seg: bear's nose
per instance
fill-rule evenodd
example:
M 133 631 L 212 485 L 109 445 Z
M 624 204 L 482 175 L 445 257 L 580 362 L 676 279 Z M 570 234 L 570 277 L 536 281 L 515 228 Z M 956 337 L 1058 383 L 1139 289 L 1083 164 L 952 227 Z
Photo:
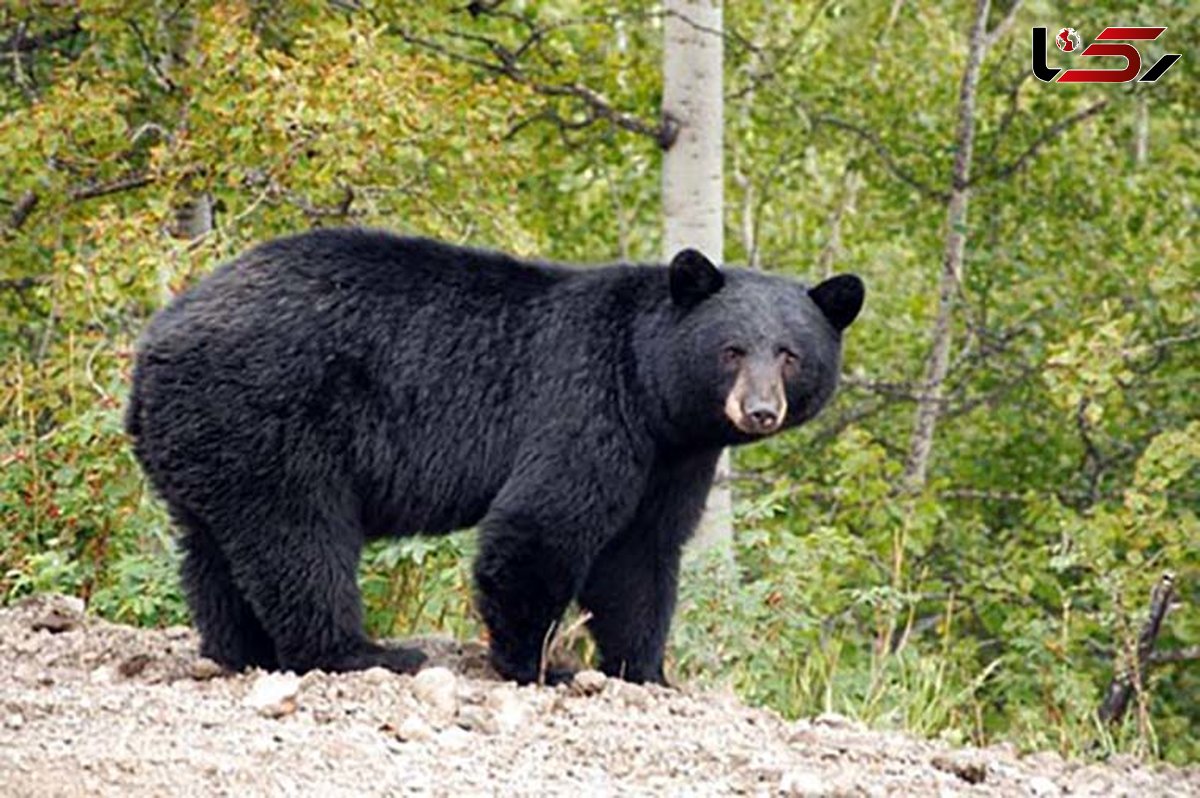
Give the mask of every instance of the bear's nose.
M 763 430 L 769 430 L 775 427 L 778 422 L 778 415 L 774 407 L 766 405 L 757 405 L 747 409 L 746 415 L 750 418 L 756 427 Z

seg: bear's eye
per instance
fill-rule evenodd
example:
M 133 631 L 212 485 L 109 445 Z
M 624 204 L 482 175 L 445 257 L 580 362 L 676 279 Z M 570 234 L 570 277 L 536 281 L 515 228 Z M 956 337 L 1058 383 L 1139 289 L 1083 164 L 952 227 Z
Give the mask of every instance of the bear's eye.
M 737 365 L 746 354 L 745 350 L 739 347 L 733 346 L 728 346 L 722 349 L 720 357 L 723 364 L 728 365 Z
M 798 365 L 799 359 L 795 353 L 786 348 L 781 348 L 778 353 L 782 361 L 785 368 L 793 369 Z

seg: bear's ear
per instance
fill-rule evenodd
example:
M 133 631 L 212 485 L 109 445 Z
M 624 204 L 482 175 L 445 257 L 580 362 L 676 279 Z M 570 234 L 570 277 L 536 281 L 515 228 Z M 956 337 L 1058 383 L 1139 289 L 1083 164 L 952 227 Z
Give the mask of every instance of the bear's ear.
M 717 292 L 723 287 L 725 280 L 724 275 L 705 255 L 694 249 L 683 249 L 672 260 L 669 267 L 670 290 L 673 301 L 680 307 L 690 308 Z
M 848 327 L 857 317 L 863 304 L 865 292 L 864 284 L 858 276 L 850 274 L 844 274 L 827 279 L 809 291 L 809 296 L 821 310 L 836 330 L 841 331 Z

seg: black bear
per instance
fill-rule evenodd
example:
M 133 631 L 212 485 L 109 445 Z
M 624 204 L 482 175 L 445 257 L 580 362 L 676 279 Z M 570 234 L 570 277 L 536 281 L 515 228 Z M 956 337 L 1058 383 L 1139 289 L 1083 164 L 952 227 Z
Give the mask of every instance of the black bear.
M 842 332 L 860 311 L 865 289 L 855 275 L 834 276 L 811 289 L 781 277 L 737 269 L 719 269 L 694 249 L 681 252 L 667 267 L 626 265 L 579 269 L 364 229 L 320 230 L 266 243 L 219 268 L 153 318 L 139 347 L 126 423 L 138 458 L 182 533 L 183 581 L 205 655 L 229 667 L 341 671 L 380 666 L 407 673 L 421 665 L 420 652 L 372 643 L 364 634 L 356 570 L 363 543 L 380 536 L 443 533 L 478 525 L 481 537 L 475 574 L 478 607 L 489 629 L 492 662 L 501 675 L 523 683 L 537 678 L 544 636 L 573 599 L 588 609 L 604 671 L 635 681 L 662 681 L 664 647 L 674 607 L 680 550 L 698 523 L 721 448 L 761 439 L 810 419 L 833 395 L 839 374 Z

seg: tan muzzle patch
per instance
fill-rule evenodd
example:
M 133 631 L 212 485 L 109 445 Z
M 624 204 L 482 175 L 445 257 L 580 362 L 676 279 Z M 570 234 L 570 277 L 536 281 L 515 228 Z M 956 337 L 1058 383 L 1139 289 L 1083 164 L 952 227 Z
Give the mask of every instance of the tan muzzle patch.
M 756 385 L 746 369 L 741 369 L 724 403 L 724 413 L 737 429 L 748 434 L 759 435 L 768 434 L 780 429 L 785 419 L 788 405 L 781 375 L 775 375 L 768 385 Z

